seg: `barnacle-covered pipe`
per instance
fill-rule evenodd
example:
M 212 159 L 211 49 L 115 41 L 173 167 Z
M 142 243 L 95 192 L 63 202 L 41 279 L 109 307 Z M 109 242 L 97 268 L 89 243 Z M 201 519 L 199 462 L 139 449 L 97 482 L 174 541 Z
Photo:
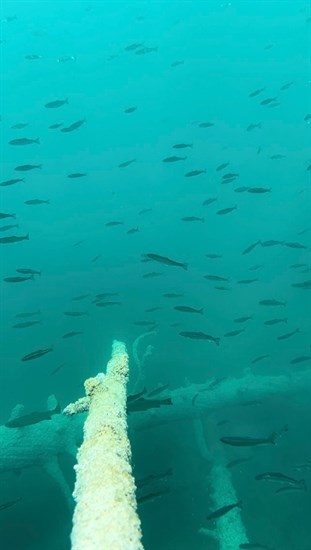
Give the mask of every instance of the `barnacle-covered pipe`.
M 112 356 L 107 366 L 106 374 L 101 373 L 85 381 L 86 396 L 63 410 L 67 414 L 88 410 L 88 415 L 84 425 L 84 440 L 78 452 L 78 461 L 76 467 L 76 480 L 74 494 L 76 504 L 73 520 L 73 527 L 71 536 L 72 550 L 143 550 L 140 521 L 136 508 L 135 485 L 130 462 L 131 458 L 131 450 L 127 432 L 126 405 L 126 385 L 128 378 L 128 356 L 124 343 L 113 341 Z

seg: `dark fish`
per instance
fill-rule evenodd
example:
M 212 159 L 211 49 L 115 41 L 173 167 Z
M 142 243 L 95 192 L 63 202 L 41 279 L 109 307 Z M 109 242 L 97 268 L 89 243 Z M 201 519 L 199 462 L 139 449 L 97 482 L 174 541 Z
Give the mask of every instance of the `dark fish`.
M 183 143 L 180 143 L 173 145 L 173 148 L 177 149 L 192 148 L 193 146 L 193 144 Z
M 29 126 L 29 123 L 18 123 L 16 124 L 12 126 L 11 125 L 11 129 L 23 129 L 28 126 Z
M 231 207 L 223 209 L 222 209 L 216 212 L 217 215 L 225 215 L 231 212 L 232 212 L 237 209 L 237 206 L 233 206 L 235 207 Z
M 23 499 L 21 497 L 17 499 L 12 501 L 8 501 L 0 504 L 0 511 L 2 511 L 6 509 L 10 508 L 14 506 Z
M 258 362 L 261 361 L 266 358 L 270 357 L 270 355 L 268 354 L 264 355 L 263 355 L 256 357 L 253 361 L 252 359 L 251 363 L 254 364 Z
M 185 157 L 175 156 L 171 156 L 163 159 L 162 162 L 169 163 L 173 163 L 179 161 L 185 160 L 187 159 L 186 155 Z
M 166 293 L 162 295 L 164 296 L 162 297 L 169 298 L 177 298 L 185 296 L 183 294 L 171 293 Z
M 296 334 L 300 332 L 300 329 L 296 328 L 298 329 L 295 329 L 295 330 L 277 337 L 277 340 L 283 340 L 287 339 Z
M 25 201 L 25 204 L 30 205 L 35 205 L 46 204 L 50 204 L 50 200 L 34 199 L 29 200 Z
M 292 485 L 289 485 L 281 487 L 274 492 L 276 493 L 280 493 L 298 491 L 307 491 L 307 487 L 306 486 Z
M 201 122 L 203 123 L 199 123 L 198 126 L 201 128 L 209 128 L 215 125 L 213 124 L 215 123 L 207 122 Z
M 19 273 L 34 275 L 41 275 L 41 271 L 39 271 L 29 268 L 19 268 L 15 270 Z
M 208 198 L 210 199 L 206 199 L 202 204 L 204 206 L 208 206 L 218 200 L 216 199 L 218 198 Z
M 15 171 L 28 171 L 36 169 L 42 169 L 42 164 L 36 165 L 27 164 L 25 165 L 16 166 Z M 23 180 L 22 180 L 20 181 L 25 181 Z
M 205 221 L 204 218 L 200 217 L 192 216 L 187 216 L 182 218 L 181 217 L 181 221 L 186 222 L 191 222 L 198 221 L 203 222 Z
M 269 247 L 279 245 L 283 245 L 285 241 L 275 240 L 270 239 L 272 240 L 261 241 L 260 243 L 262 247 Z
M 158 474 L 152 474 L 143 478 L 139 479 L 136 480 L 136 485 L 138 489 L 139 489 L 156 481 L 158 481 L 166 478 L 173 475 L 173 471 L 171 467 L 166 471 L 162 472 Z
M 237 323 L 243 323 L 249 320 L 253 319 L 253 317 L 251 316 L 243 316 L 245 317 L 241 317 L 234 319 L 234 321 L 232 322 Z
M 278 160 L 286 158 L 286 156 L 280 154 L 277 154 L 270 156 L 270 159 L 273 160 Z
M 137 161 L 135 160 L 137 159 L 133 159 L 128 161 L 123 162 L 117 166 L 120 168 L 123 168 L 128 166 Z
M 67 127 L 62 128 L 61 131 L 61 132 L 66 133 L 68 133 L 78 129 L 87 121 L 84 118 L 83 120 L 79 120 L 73 123 Z
M 174 309 L 178 311 L 184 312 L 195 313 L 203 314 L 204 313 L 204 309 L 203 308 L 199 309 L 194 308 L 187 306 L 175 306 Z
M 87 295 L 81 295 L 75 296 L 73 299 L 72 297 L 72 301 L 79 301 L 83 300 L 89 296 L 89 294 Z
M 246 457 L 244 458 L 240 458 L 233 460 L 228 463 L 227 463 L 226 467 L 229 469 L 230 469 L 238 465 L 248 461 L 252 460 L 252 457 Z
M 66 311 L 65 310 L 64 315 L 74 317 L 78 317 L 85 316 L 89 315 L 88 312 L 82 311 Z
M 268 193 L 266 192 L 271 192 L 271 188 L 255 187 L 249 187 L 247 190 L 248 193 L 259 194 Z
M 143 397 L 138 399 L 137 399 L 129 404 L 128 409 L 129 412 L 139 412 L 151 409 L 152 408 L 158 408 L 162 406 L 171 405 L 173 404 L 171 398 L 161 399 L 146 399 Z
M 24 282 L 28 280 L 33 280 L 34 278 L 33 274 L 32 276 L 26 277 L 17 276 L 13 277 L 7 277 L 2 280 L 9 283 L 17 283 Z
M 51 376 L 55 374 L 61 370 L 66 364 L 67 363 L 64 363 L 60 365 L 53 370 L 50 374 Z
M 196 340 L 206 340 L 210 341 L 215 342 L 218 347 L 220 343 L 220 338 L 218 337 L 214 337 L 202 332 L 184 331 L 183 331 L 178 334 L 184 337 Z
M 106 302 L 96 302 L 96 306 L 101 307 L 107 307 L 111 306 L 122 305 L 122 302 L 118 301 L 108 301 Z
M 156 272 L 150 272 L 145 274 L 144 273 L 143 278 L 152 278 L 160 276 L 164 275 L 162 274 L 164 273 Z
M 147 313 L 149 313 L 157 311 L 163 309 L 160 307 L 151 307 L 153 308 L 149 308 L 144 311 Z
M 274 299 L 264 299 L 259 302 L 260 305 L 271 306 L 286 306 L 286 301 L 281 301 Z
M 144 55 L 149 53 L 158 51 L 158 48 L 156 47 L 144 47 L 140 49 L 135 51 L 135 54 L 138 55 Z
M 26 312 L 20 313 L 15 315 L 16 318 L 29 318 L 34 316 L 37 315 L 41 314 L 41 311 L 39 310 L 32 312 Z
M 124 225 L 124 222 L 118 221 L 110 221 L 112 222 L 108 222 L 104 225 L 107 227 L 111 227 L 120 225 Z
M 67 177 L 72 179 L 79 178 L 87 176 L 87 174 L 85 173 L 71 173 L 67 175 Z
M 214 288 L 218 290 L 226 291 L 230 291 L 231 289 L 227 287 L 223 286 L 215 286 Z
M 218 259 L 222 257 L 223 256 L 219 254 L 215 254 L 211 253 L 212 254 L 205 254 L 206 257 L 210 259 Z
M 227 167 L 227 165 L 228 167 L 230 163 L 228 162 L 224 163 L 223 163 L 217 166 L 216 171 L 221 171 Z
M 241 330 L 236 330 L 228 332 L 224 334 L 224 337 L 233 337 L 238 335 L 245 331 L 245 329 L 239 329 Z
M 169 66 L 173 67 L 176 67 L 180 65 L 183 65 L 184 64 L 184 60 L 178 60 L 180 61 L 176 61 L 170 64 L 172 65 Z
M 275 431 L 269 437 L 265 438 L 242 437 L 236 436 L 238 437 L 232 436 L 224 437 L 220 438 L 220 441 L 226 444 L 233 446 L 254 446 L 266 444 L 271 444 L 275 445 L 278 435 Z
M 76 57 L 72 55 L 64 55 L 66 56 L 62 56 L 57 59 L 57 63 L 63 63 L 71 61 L 76 61 Z
M 290 364 L 297 364 L 311 360 L 311 356 L 300 356 L 295 358 L 290 361 Z
M 260 88 L 255 90 L 249 94 L 249 97 L 255 97 L 263 92 L 266 88 L 264 87 L 262 88 Z
M 224 180 L 229 180 L 227 179 L 231 180 L 236 178 L 240 176 L 239 175 L 238 173 L 227 173 L 222 176 L 223 181 Z
M 170 493 L 170 488 L 165 488 L 160 491 L 147 494 L 147 495 L 140 496 L 136 499 L 138 504 L 141 504 L 145 502 L 151 501 L 164 495 Z
M 41 422 L 45 420 L 51 420 L 51 417 L 56 414 L 60 414 L 61 410 L 60 406 L 58 403 L 53 410 L 50 410 L 39 412 L 36 411 L 32 413 L 15 418 L 5 423 L 5 427 L 10 428 L 21 428 L 27 426 L 33 425 Z
M 95 263 L 101 256 L 102 255 L 98 255 L 96 256 L 91 259 L 91 263 Z
M 212 275 L 205 275 L 204 278 L 205 278 L 212 281 L 229 281 L 229 278 L 223 277 L 224 276 Z
M 274 319 L 268 320 L 264 322 L 264 324 L 270 326 L 268 325 L 273 325 L 281 323 L 287 323 L 288 321 L 288 319 L 286 318 L 276 318 Z
M 141 320 L 143 321 L 136 321 L 132 323 L 134 324 L 132 325 L 145 327 L 150 326 L 155 326 L 156 322 L 154 321 L 145 321 Z
M 46 108 L 58 108 L 65 105 L 69 103 L 68 100 L 68 98 L 67 98 L 63 100 L 56 100 L 49 102 L 46 104 L 45 105 Z
M 40 139 L 38 138 L 34 139 L 24 138 L 17 138 L 19 139 L 14 139 L 10 141 L 9 142 L 10 145 L 23 146 L 33 144 L 40 144 Z
M 130 234 L 134 234 L 138 232 L 139 232 L 139 228 L 137 227 L 135 227 L 130 229 L 125 233 Z
M 163 385 L 162 385 L 156 388 L 147 394 L 148 399 L 149 398 L 164 392 L 170 386 L 167 384 Z
M 271 98 L 267 98 L 261 101 L 260 104 L 261 105 L 266 106 L 264 105 L 268 105 L 275 102 L 277 99 L 277 97 L 273 97 Z
M 83 332 L 79 331 L 72 331 L 67 333 L 66 333 L 61 337 L 64 339 L 72 337 L 78 335 L 83 334 Z
M 6 244 L 19 242 L 25 240 L 29 240 L 29 232 L 27 235 L 23 236 L 17 236 L 1 237 L 0 240 L 0 244 Z
M 52 347 L 44 349 L 40 349 L 28 354 L 24 356 L 23 356 L 21 360 L 25 362 L 26 361 L 33 360 L 41 357 L 53 351 L 53 345 Z
M 251 252 L 254 248 L 260 244 L 261 244 L 261 241 L 259 240 L 257 241 L 246 248 L 242 253 L 242 255 L 245 255 Z
M 188 265 L 189 264 L 185 263 L 178 262 L 167 257 L 162 256 L 157 254 L 150 253 L 143 255 L 147 258 L 154 261 L 170 266 L 180 267 L 186 270 L 188 269 Z
M 147 392 L 147 388 L 145 386 L 141 391 L 135 394 L 129 395 L 127 397 L 127 404 L 128 404 L 140 398 Z
M 311 280 L 309 280 L 299 283 L 293 283 L 291 286 L 295 288 L 306 289 L 311 289 Z
M 229 184 L 235 181 L 237 179 L 234 177 L 230 177 L 232 178 L 227 178 L 223 179 L 221 183 L 224 184 Z
M 254 279 L 250 279 L 238 280 L 237 283 L 240 284 L 251 284 L 259 280 L 257 279 L 259 278 L 252 278 Z
M 137 49 L 142 47 L 143 45 L 143 43 L 133 43 L 131 44 L 130 44 L 123 49 L 126 51 L 133 51 Z
M 23 182 L 24 180 L 24 178 L 17 178 L 19 179 L 14 179 L 6 180 L 0 183 L 0 186 L 10 186 L 20 182 Z
M 202 174 L 206 173 L 206 169 L 202 170 L 194 170 L 190 171 L 185 174 L 185 177 L 194 177 L 199 175 Z
M 137 110 L 137 106 L 132 106 L 134 107 L 130 107 L 124 110 L 124 113 L 129 114 L 135 112 Z
M 37 54 L 30 54 L 25 56 L 25 59 L 30 60 L 37 60 L 42 59 L 42 56 Z
M 307 264 L 305 263 L 298 263 L 290 265 L 290 268 L 296 268 L 294 269 L 305 267 L 307 267 Z
M 297 480 L 281 473 L 279 472 L 265 472 L 255 476 L 256 481 L 257 480 L 265 480 L 275 482 L 286 483 L 290 485 L 300 486 L 301 487 L 306 488 L 306 483 L 304 479 L 300 480 Z
M 15 324 L 12 328 L 27 328 L 34 325 L 41 324 L 41 321 L 25 321 L 27 322 L 23 322 Z
M 241 508 L 242 506 L 241 502 L 237 502 L 237 503 L 227 505 L 220 508 L 210 514 L 206 517 L 207 520 L 211 520 L 216 519 L 226 514 L 233 509 L 237 507 Z
M 9 224 L 11 225 L 0 226 L 0 232 L 4 232 L 12 229 L 16 227 L 20 227 L 19 226 L 18 224 Z
M 49 129 L 57 129 L 61 127 L 62 125 L 63 127 L 63 123 L 56 123 L 54 124 L 50 126 L 49 125 Z
M 285 242 L 285 246 L 292 248 L 301 249 L 307 249 L 307 246 L 304 245 L 298 242 Z
M 138 215 L 143 215 L 147 213 L 152 211 L 152 208 L 146 208 L 148 209 L 144 209 L 138 212 Z
M 252 266 L 248 269 L 251 271 L 255 271 L 264 266 L 262 265 L 264 264 L 256 264 Z
M 249 187 L 243 186 L 237 188 L 236 189 L 235 187 L 234 192 L 240 193 L 248 191 Z
M 103 298 L 115 296 L 119 295 L 119 292 L 104 292 L 106 293 L 101 293 L 96 295 L 96 299 L 99 300 L 101 300 Z
M 253 131 L 255 129 L 261 129 L 261 123 L 257 123 L 257 124 L 252 123 L 245 129 L 248 131 Z
M 280 89 L 281 90 L 283 91 L 289 89 L 294 83 L 294 81 L 291 81 L 281 86 Z

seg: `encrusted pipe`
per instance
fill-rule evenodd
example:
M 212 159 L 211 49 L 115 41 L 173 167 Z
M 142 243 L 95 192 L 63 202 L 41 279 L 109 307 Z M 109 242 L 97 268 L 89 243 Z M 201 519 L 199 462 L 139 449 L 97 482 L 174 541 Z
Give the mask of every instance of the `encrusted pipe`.
M 78 452 L 78 461 L 76 467 L 76 481 L 73 495 L 76 503 L 73 519 L 73 527 L 71 536 L 72 550 L 143 550 L 141 529 L 135 494 L 135 483 L 132 475 L 130 443 L 127 434 L 126 401 L 126 385 L 128 378 L 128 357 L 125 345 L 117 341 L 113 341 L 112 356 L 107 366 L 106 374 L 101 373 L 85 382 L 86 396 L 65 409 L 65 414 L 72 414 L 85 410 L 89 411 L 84 426 L 84 440 Z

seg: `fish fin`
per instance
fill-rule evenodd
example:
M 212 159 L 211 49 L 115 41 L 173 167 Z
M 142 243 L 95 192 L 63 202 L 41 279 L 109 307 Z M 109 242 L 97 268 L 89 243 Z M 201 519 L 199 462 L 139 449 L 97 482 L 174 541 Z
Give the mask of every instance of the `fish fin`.
M 20 404 L 17 404 L 12 410 L 8 421 L 10 422 L 11 421 L 23 416 L 25 408 L 24 405 Z

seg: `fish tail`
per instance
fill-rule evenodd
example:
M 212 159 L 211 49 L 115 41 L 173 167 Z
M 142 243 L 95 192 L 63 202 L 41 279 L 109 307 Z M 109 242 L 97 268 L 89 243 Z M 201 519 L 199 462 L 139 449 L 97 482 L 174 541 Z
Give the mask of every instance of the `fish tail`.
M 204 308 L 200 308 L 202 309 L 199 309 L 199 313 L 202 314 L 204 314 Z
M 267 442 L 272 444 L 275 445 L 276 445 L 277 440 L 279 435 L 277 432 L 273 432 L 267 439 Z
M 183 269 L 186 270 L 188 270 L 188 264 L 186 263 L 182 263 L 184 264 L 181 264 Z
M 35 143 L 40 144 L 40 138 L 38 138 L 34 140 Z
M 27 233 L 25 237 L 25 240 L 29 240 L 29 233 Z
M 214 340 L 217 346 L 221 345 L 220 344 L 220 338 L 218 337 L 219 338 L 214 338 Z
M 243 502 L 242 501 L 238 501 L 236 505 L 236 507 L 240 508 L 241 510 L 243 507 Z

